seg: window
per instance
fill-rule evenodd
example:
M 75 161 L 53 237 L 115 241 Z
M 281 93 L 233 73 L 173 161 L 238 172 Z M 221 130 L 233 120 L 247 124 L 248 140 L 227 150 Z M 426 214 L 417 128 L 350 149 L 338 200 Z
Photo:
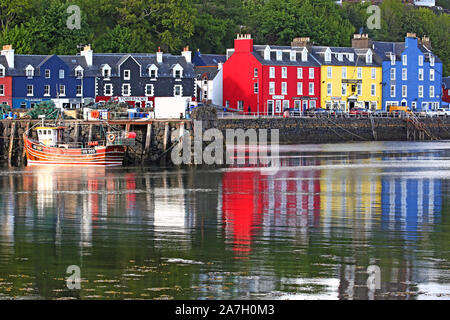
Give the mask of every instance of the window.
M 259 86 L 258 82 L 255 82 L 254 85 L 254 92 L 255 94 L 259 93 Z
M 327 85 L 327 96 L 332 96 L 332 85 L 333 84 L 329 83 Z
M 430 66 L 434 66 L 435 64 L 435 57 L 431 55 L 430 56 Z
M 330 79 L 332 78 L 332 67 L 327 67 L 327 78 Z
M 269 72 L 269 77 L 271 78 L 275 78 L 275 69 L 274 67 L 270 67 Z
M 309 95 L 314 95 L 314 83 L 310 83 L 309 86 Z
M 341 90 L 341 94 L 342 96 L 346 96 L 347 94 L 347 86 L 346 84 L 342 84 Z
M 331 53 L 328 49 L 325 54 L 325 60 L 326 62 L 330 62 L 331 60 Z
M 339 53 L 338 55 L 337 53 L 337 57 L 338 61 L 343 61 L 343 54 Z
M 303 95 L 303 84 L 302 82 L 298 82 L 297 85 L 297 95 Z
M 150 77 L 152 78 L 156 78 L 157 76 L 157 70 L 155 69 L 151 69 L 150 72 Z
M 348 56 L 349 61 L 353 62 L 354 60 L 354 54 L 352 53 L 351 52 Z
M 406 85 L 402 85 L 402 97 L 406 98 L 407 96 L 407 87 Z
M 423 66 L 423 56 L 421 55 L 419 55 L 418 60 L 418 64 L 419 66 Z
M 124 70 L 124 80 L 130 80 L 130 70 Z
M 435 70 L 434 69 L 430 69 L 430 81 L 434 81 L 435 79 Z
M 316 101 L 312 100 L 310 102 L 310 107 L 311 109 L 315 109 L 316 107 Z
M 435 89 L 434 91 L 435 87 L 434 86 L 430 86 L 429 88 L 429 92 L 430 98 L 434 98 L 435 94 Z
M 303 72 L 302 70 L 304 69 L 300 68 L 297 68 L 297 77 L 298 79 L 302 79 L 303 77 Z
M 258 77 L 258 68 L 254 68 L 254 77 Z
M 76 88 L 76 95 L 78 96 L 82 96 L 82 87 L 81 85 L 77 85 Z
M 104 68 L 103 71 L 103 77 L 107 79 L 109 79 L 110 75 L 111 75 L 110 73 L 110 69 L 108 68 Z
M 61 96 L 65 96 L 65 85 L 60 85 L 59 88 L 59 95 Z
M 182 85 L 175 85 L 174 88 L 174 96 L 182 96 Z
M 59 79 L 64 79 L 64 71 L 65 70 L 61 69 L 59 71 Z
M 391 68 L 390 71 L 390 80 L 396 80 L 396 70 L 395 68 Z
M 357 68 L 357 77 L 358 79 L 362 79 L 362 68 Z
M 290 54 L 290 60 L 292 61 L 296 61 L 296 52 L 295 51 L 291 51 Z
M 407 70 L 408 69 L 404 68 L 402 70 L 402 80 L 407 80 Z
M 112 96 L 113 94 L 113 85 L 111 84 L 105 84 L 104 87 L 104 95 L 107 96 Z
M 418 69 L 418 80 L 422 80 L 420 81 L 424 80 L 424 70 L 422 69 Z
M 405 67 L 407 64 L 407 57 L 408 56 L 404 55 L 402 57 L 402 63 Z
M 79 68 L 75 70 L 75 75 L 78 79 L 79 78 L 83 77 L 83 69 L 81 68 Z
M 123 84 L 122 87 L 122 95 L 125 96 L 129 96 L 131 95 L 130 84 Z
M 417 106 L 417 102 L 413 101 L 412 103 L 411 101 L 411 106 L 412 110 L 416 110 Z
M 45 85 L 44 88 L 44 96 L 50 96 L 50 85 Z
M 282 67 L 282 78 L 287 78 L 287 68 L 286 67 Z
M 390 95 L 391 97 L 395 97 L 396 95 L 396 89 L 395 85 L 391 85 L 390 91 Z
M 282 59 L 282 51 L 278 50 L 276 52 L 276 59 L 279 61 L 283 60 Z
M 145 89 L 145 95 L 148 96 L 153 96 L 154 94 L 154 85 L 152 84 L 146 84 Z
M 372 64 L 372 53 L 369 51 L 366 56 L 366 63 L 368 64 Z
M 45 78 L 48 79 L 50 78 L 51 74 L 51 73 L 50 69 L 46 69 L 45 72 Z
M 342 79 L 347 79 L 347 69 L 346 67 L 342 67 L 342 71 L 341 69 L 342 73 Z
M 177 79 L 180 79 L 182 75 L 182 71 L 180 70 L 175 70 L 175 75 L 173 76 Z
M 284 95 L 288 94 L 287 93 L 287 82 L 282 82 L 281 90 L 281 94 Z
M 309 68 L 309 79 L 314 79 L 314 68 Z
M 376 79 L 376 68 L 371 68 L 371 78 L 372 80 Z
M 423 98 L 423 86 L 421 85 L 419 86 L 418 87 L 418 96 L 421 98 Z
M 396 61 L 396 58 L 394 54 L 391 54 L 390 59 L 391 57 L 391 65 L 395 65 Z
M 303 62 L 307 61 L 308 59 L 308 53 L 306 49 L 304 49 L 301 55 L 301 58 Z
M 5 75 L 5 69 L 2 64 L 1 66 L 0 64 L 0 77 L 4 77 Z
M 278 113 L 281 112 L 281 100 L 276 100 L 276 107 L 275 111 Z
M 244 103 L 243 101 L 239 101 L 238 100 L 237 105 L 238 110 L 241 110 L 241 112 L 244 108 Z
M 363 84 L 359 83 L 357 85 L 357 95 L 360 96 L 362 95 L 362 85 Z
M 33 96 L 33 85 L 27 85 L 27 96 Z
M 0 85 L 0 96 L 4 96 L 4 85 Z
M 29 65 L 26 69 L 26 76 L 30 78 L 34 76 L 34 71 L 33 67 Z
M 283 100 L 283 111 L 289 109 L 289 100 Z
M 270 95 L 274 95 L 275 93 L 275 82 L 270 82 L 269 85 L 269 93 Z
M 375 84 L 371 84 L 371 96 L 376 96 L 376 86 Z

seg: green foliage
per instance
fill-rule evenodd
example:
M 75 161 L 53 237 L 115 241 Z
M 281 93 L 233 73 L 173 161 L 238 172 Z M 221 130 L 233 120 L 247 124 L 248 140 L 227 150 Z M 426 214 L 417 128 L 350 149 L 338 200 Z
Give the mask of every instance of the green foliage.
M 352 34 L 361 30 L 370 35 L 374 40 L 387 41 L 403 41 L 407 32 L 414 32 L 419 36 L 426 35 L 430 37 L 434 51 L 444 63 L 444 74 L 449 75 L 450 69 L 449 52 L 450 16 L 442 11 L 403 5 L 400 0 L 384 0 L 381 6 L 381 30 L 370 30 L 366 28 L 368 2 L 364 3 L 346 3 L 341 7 L 332 0 L 139 0 L 75 0 L 69 3 L 65 0 L 0 0 L 0 39 L 3 44 L 12 44 L 18 54 L 74 54 L 79 50 L 76 45 L 91 43 L 95 52 L 155 52 L 159 46 L 166 52 L 178 53 L 188 43 L 192 50 L 199 49 L 205 53 L 225 53 L 226 48 L 232 48 L 236 33 L 251 33 L 256 43 L 288 45 L 294 37 L 309 36 L 315 45 L 350 46 Z M 82 15 L 81 30 L 67 29 L 66 24 L 69 15 L 65 10 L 72 4 L 80 5 Z M 448 9 L 450 0 L 438 0 L 436 4 Z
M 55 119 L 58 115 L 59 110 L 55 108 L 55 105 L 53 101 L 49 100 L 50 101 L 42 101 L 29 111 L 26 113 L 33 119 L 39 119 L 40 114 L 41 115 L 45 115 L 45 119 Z

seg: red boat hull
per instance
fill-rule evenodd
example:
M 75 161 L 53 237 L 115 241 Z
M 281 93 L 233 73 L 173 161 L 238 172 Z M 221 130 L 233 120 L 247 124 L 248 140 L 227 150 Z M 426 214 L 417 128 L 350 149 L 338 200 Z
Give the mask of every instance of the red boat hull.
M 27 165 L 55 165 L 78 166 L 121 166 L 123 163 L 123 159 L 125 152 L 125 146 L 104 146 L 89 148 L 78 148 L 70 149 L 45 146 L 24 135 L 24 143 L 27 160 Z

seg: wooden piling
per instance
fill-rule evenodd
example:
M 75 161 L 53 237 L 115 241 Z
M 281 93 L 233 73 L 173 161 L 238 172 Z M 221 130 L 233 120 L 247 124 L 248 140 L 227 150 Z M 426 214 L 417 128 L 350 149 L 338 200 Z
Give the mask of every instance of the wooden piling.
M 22 152 L 21 161 L 22 163 L 20 164 L 24 164 L 25 163 L 26 155 L 26 150 L 24 142 L 23 144 L 23 148 Z M 23 132 L 27 133 L 28 129 L 29 131 L 30 122 L 27 122 L 26 124 L 25 131 Z M 23 139 L 22 140 L 23 142 Z
M 152 124 L 150 123 L 148 124 L 147 125 L 147 129 L 145 143 L 142 160 L 142 162 L 144 162 L 144 158 L 148 158 L 148 155 L 150 151 L 149 149 L 150 149 L 151 140 Z
M 185 128 L 185 123 L 183 122 L 180 123 L 179 132 L 179 137 L 178 148 L 178 152 L 182 152 L 183 147 L 183 143 Z
M 11 169 L 12 165 L 12 155 L 14 144 L 14 138 L 15 134 L 16 122 L 12 122 L 11 124 L 11 128 L 10 141 L 8 155 L 8 165 Z
M 89 142 L 92 141 L 93 126 L 91 123 L 89 126 L 88 140 Z
M 165 152 L 167 150 L 169 130 L 169 123 L 166 123 L 165 125 L 163 141 L 163 152 Z

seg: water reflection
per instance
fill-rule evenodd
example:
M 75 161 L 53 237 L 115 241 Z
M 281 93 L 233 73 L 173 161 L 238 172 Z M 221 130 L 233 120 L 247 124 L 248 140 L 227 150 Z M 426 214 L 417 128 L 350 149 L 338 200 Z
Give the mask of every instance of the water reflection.
M 21 171 L 3 171 L 0 177 L 0 276 L 0 296 L 32 296 L 40 298 L 154 298 L 307 299 L 311 298 L 342 299 L 415 299 L 439 295 L 449 298 L 447 289 L 450 281 L 448 248 L 449 224 L 449 144 L 439 143 L 422 144 L 406 143 L 395 149 L 389 144 L 367 144 L 358 145 L 288 146 L 282 148 L 281 168 L 273 175 L 263 174 L 258 168 L 243 166 L 220 169 L 155 170 L 151 169 L 111 169 L 27 168 Z M 65 289 L 65 267 L 73 264 L 80 265 L 85 278 L 80 293 Z M 377 265 L 381 268 L 382 289 L 372 292 L 366 287 L 368 265 Z

